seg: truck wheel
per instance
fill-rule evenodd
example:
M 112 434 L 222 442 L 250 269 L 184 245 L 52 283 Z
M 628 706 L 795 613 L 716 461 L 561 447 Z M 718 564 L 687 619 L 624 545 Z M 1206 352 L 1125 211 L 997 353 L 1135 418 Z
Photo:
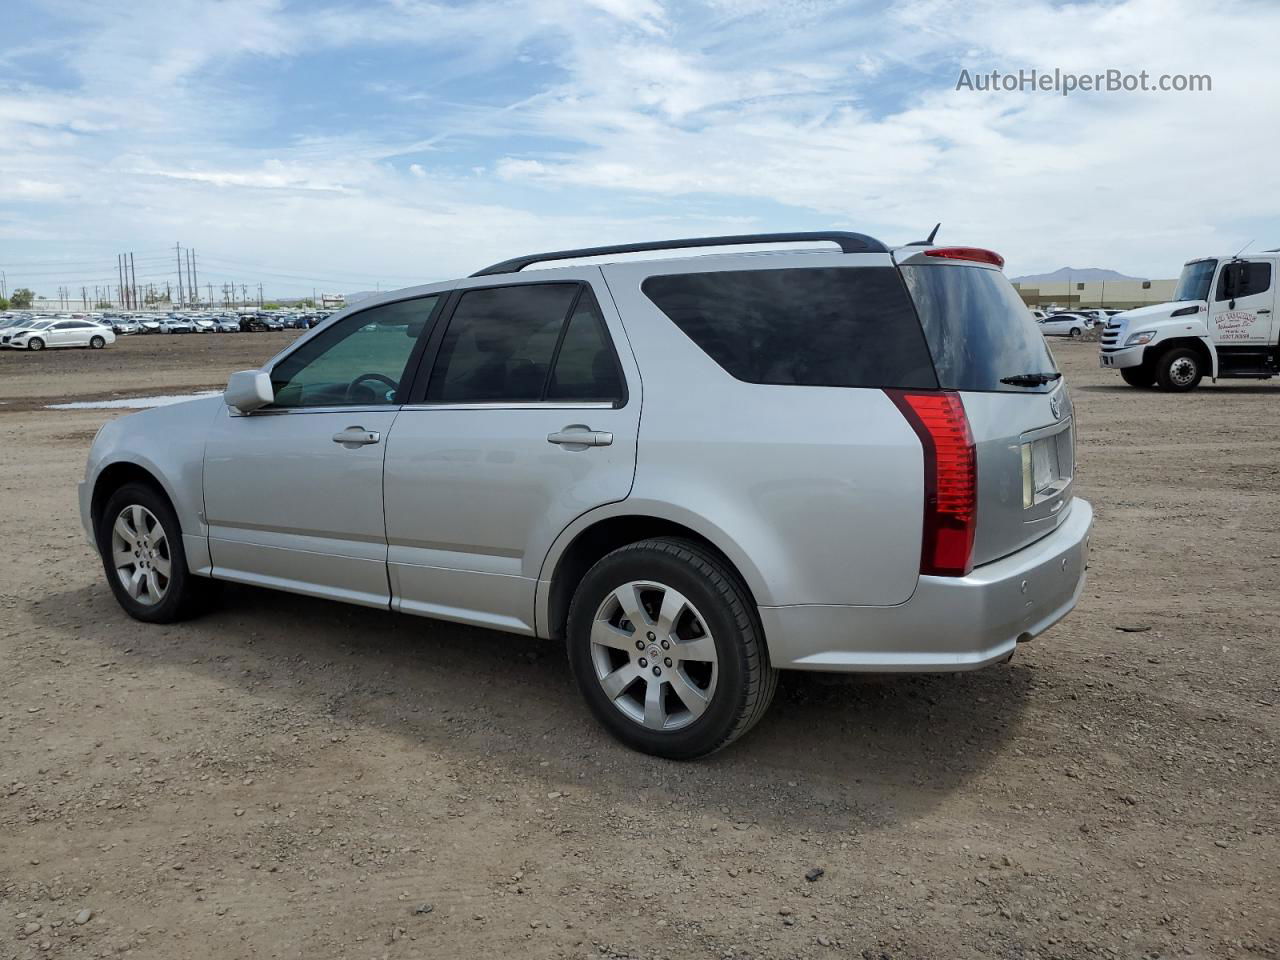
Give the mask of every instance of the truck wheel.
M 699 544 L 679 539 L 656 538 L 621 547 L 603 558 L 586 573 L 573 596 L 566 629 L 570 667 L 593 714 L 614 736 L 633 749 L 669 759 L 690 760 L 712 753 L 741 736 L 760 719 L 773 696 L 778 673 L 770 665 L 755 604 L 734 570 Z
M 1120 368 L 1121 376 L 1126 383 L 1134 387 L 1143 388 L 1151 388 L 1155 382 L 1155 374 L 1149 365 L 1145 363 L 1137 367 Z
M 1201 358 L 1193 349 L 1183 347 L 1172 349 L 1161 356 L 1156 368 L 1156 379 L 1162 389 L 1177 392 L 1187 392 L 1199 385 L 1203 375 Z

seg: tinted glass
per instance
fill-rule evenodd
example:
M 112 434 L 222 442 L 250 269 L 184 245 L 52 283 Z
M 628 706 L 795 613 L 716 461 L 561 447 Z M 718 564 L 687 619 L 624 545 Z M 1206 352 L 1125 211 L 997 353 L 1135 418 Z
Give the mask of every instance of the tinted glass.
M 649 277 L 643 284 L 643 292 L 693 341 L 733 377 L 752 383 L 817 386 L 930 388 L 937 386 L 925 340 L 900 277 L 893 267 L 861 267 L 711 272 Z
M 540 401 L 557 344 L 568 312 L 580 287 L 575 283 L 547 283 L 472 290 L 462 294 L 442 340 L 428 386 L 427 401 L 443 403 Z
M 1223 301 L 1233 298 L 1226 293 L 1226 278 L 1229 270 L 1236 269 L 1238 277 L 1233 297 L 1238 298 L 1263 293 L 1269 290 L 1271 283 L 1271 264 L 1267 262 L 1251 262 L 1240 264 L 1231 264 L 1225 267 L 1219 276 L 1215 297 L 1215 301 Z
M 548 400 L 621 401 L 623 393 L 618 365 L 594 297 L 589 289 L 584 288 L 571 316 L 556 358 L 547 394 Z
M 401 403 L 401 381 L 408 359 L 439 298 L 432 296 L 372 308 L 351 316 L 302 345 L 274 368 L 271 375 L 275 396 L 273 406 L 290 408 L 341 405 L 380 405 Z
M 1185 264 L 1175 289 L 1173 297 L 1174 301 L 1199 300 L 1207 300 L 1211 281 L 1217 265 L 1217 260 L 1202 260 Z M 1149 282 L 1144 284 L 1144 288 L 1149 288 Z
M 1056 381 L 1035 387 L 1001 383 L 1002 378 L 1026 374 L 1051 373 L 1058 371 L 1043 336 L 1016 291 L 1002 273 L 988 268 L 950 265 L 902 266 L 902 274 L 917 308 L 937 372 L 938 384 L 945 389 L 1012 392 L 1048 392 L 1056 387 Z

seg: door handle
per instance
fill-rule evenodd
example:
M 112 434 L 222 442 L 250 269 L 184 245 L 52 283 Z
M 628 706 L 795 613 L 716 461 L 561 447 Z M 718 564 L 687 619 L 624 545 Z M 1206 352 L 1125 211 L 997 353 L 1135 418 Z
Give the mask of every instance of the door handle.
M 550 443 L 572 447 L 594 447 L 611 445 L 614 438 L 612 432 L 602 431 L 594 431 L 583 425 L 574 424 L 566 427 L 560 431 L 549 434 L 547 439 Z
M 333 435 L 332 440 L 350 449 L 365 445 L 379 443 L 381 438 L 378 432 L 366 430 L 359 426 L 351 426 Z
M 1270 308 L 1262 308 L 1256 311 L 1259 314 L 1269 314 L 1272 312 Z

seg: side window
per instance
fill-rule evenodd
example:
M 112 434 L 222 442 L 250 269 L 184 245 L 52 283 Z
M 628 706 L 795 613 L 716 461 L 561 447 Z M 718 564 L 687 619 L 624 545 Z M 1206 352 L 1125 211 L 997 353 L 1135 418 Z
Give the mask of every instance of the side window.
M 1249 262 L 1247 263 L 1229 263 L 1220 271 L 1215 296 L 1216 302 L 1264 293 L 1271 288 L 1271 262 Z M 1236 290 L 1229 294 L 1227 288 L 1228 273 L 1234 271 Z
M 584 288 L 571 315 L 556 358 L 546 396 L 548 400 L 605 401 L 617 402 L 623 399 L 624 393 L 620 371 L 599 307 L 590 289 Z
M 580 283 L 540 283 L 470 290 L 461 296 L 440 345 L 431 374 L 426 399 L 429 403 L 528 402 L 545 399 L 552 368 L 572 309 L 580 294 L 589 296 L 589 291 Z
M 928 345 L 901 276 L 893 267 L 843 267 L 731 271 L 650 276 L 642 284 L 642 291 L 677 327 L 731 376 L 750 383 L 816 386 L 929 388 L 937 385 Z M 984 302 L 963 305 L 978 310 Z
M 413 349 L 440 297 L 430 296 L 376 307 L 352 315 L 305 343 L 279 363 L 271 372 L 275 408 L 298 408 L 341 405 L 381 405 L 401 403 L 401 380 Z

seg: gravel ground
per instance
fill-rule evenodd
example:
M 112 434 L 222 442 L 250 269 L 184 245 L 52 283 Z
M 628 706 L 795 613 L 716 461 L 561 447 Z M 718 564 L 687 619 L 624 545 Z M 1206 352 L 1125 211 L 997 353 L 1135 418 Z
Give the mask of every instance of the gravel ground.
M 1097 508 L 1090 583 L 1076 613 L 1001 667 L 969 675 L 863 679 L 785 674 L 772 710 L 750 736 L 706 762 L 679 765 L 630 753 L 601 734 L 578 699 L 558 645 L 233 586 L 214 612 L 190 624 L 152 628 L 128 620 L 115 605 L 79 527 L 74 491 L 93 432 L 118 411 L 44 411 L 44 402 L 220 386 L 229 370 L 258 363 L 291 340 L 290 334 L 130 338 L 103 352 L 0 353 L 0 497 L 4 504 L 0 590 L 0 957 L 607 957 L 667 958 L 1274 957 L 1280 952 L 1280 770 L 1277 766 L 1280 598 L 1276 591 L 1280 388 L 1256 382 L 1210 386 L 1185 397 L 1133 390 L 1097 368 L 1093 344 L 1054 343 L 1077 399 L 1080 490 Z

